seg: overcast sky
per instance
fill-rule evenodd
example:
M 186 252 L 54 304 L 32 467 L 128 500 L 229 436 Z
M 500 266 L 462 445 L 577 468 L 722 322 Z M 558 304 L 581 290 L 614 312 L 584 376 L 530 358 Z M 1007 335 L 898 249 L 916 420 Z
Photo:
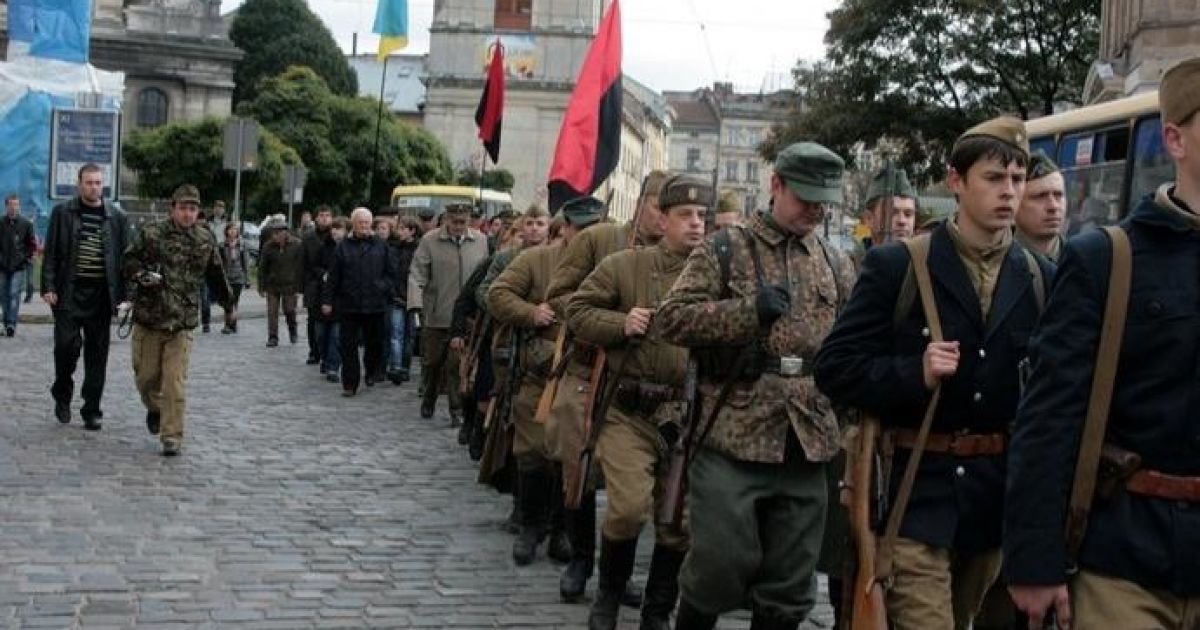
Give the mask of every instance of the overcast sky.
M 711 84 L 714 80 L 731 81 L 741 90 L 774 89 L 790 83 L 790 70 L 798 59 L 819 59 L 824 53 L 823 37 L 829 23 L 824 15 L 839 3 L 835 0 L 622 0 L 625 72 L 657 90 L 687 90 Z M 322 18 L 346 53 L 350 51 L 354 33 L 358 32 L 358 52 L 375 51 L 378 36 L 371 34 L 377 0 L 308 0 L 310 7 Z M 410 46 L 405 52 L 420 54 L 429 51 L 429 26 L 432 20 L 433 0 L 409 0 L 410 22 Z M 241 0 L 223 0 L 222 13 L 241 5 Z

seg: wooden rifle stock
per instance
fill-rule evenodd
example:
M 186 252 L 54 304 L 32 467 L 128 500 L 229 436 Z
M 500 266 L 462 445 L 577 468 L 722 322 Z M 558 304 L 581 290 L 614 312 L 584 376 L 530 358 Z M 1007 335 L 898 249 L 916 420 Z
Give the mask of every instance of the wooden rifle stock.
M 565 358 L 569 335 L 568 328 L 564 323 L 560 328 L 556 338 L 552 363 L 553 369 L 553 374 L 548 380 L 539 400 L 534 419 L 537 424 L 545 425 L 549 419 L 561 380 L 565 370 L 561 369 Z
M 676 528 L 681 527 L 687 480 L 686 473 L 688 460 L 687 445 L 692 442 L 692 437 L 698 426 L 698 366 L 695 358 L 689 358 L 684 387 L 685 407 L 683 416 L 684 430 L 676 444 L 671 445 L 670 460 L 662 500 L 656 515 L 656 522 L 660 525 Z
M 607 355 L 602 347 L 597 349 L 596 357 L 592 366 L 589 389 L 583 410 L 584 434 L 588 437 L 580 456 L 579 465 L 567 479 L 565 489 L 565 508 L 570 509 L 578 509 L 582 502 L 593 461 L 595 444 L 604 418 L 596 419 L 597 405 L 605 389 L 604 377 L 607 365 Z
M 878 477 L 875 470 L 877 452 L 876 447 L 880 437 L 880 424 L 876 418 L 865 416 L 859 428 L 858 441 L 847 450 L 846 477 L 843 492 L 849 494 L 843 501 L 848 507 L 854 558 L 852 573 L 846 581 L 850 588 L 849 599 L 851 603 L 848 618 L 850 630 L 887 630 L 887 617 L 882 585 L 876 578 L 876 561 L 877 541 L 873 526 L 873 498 Z

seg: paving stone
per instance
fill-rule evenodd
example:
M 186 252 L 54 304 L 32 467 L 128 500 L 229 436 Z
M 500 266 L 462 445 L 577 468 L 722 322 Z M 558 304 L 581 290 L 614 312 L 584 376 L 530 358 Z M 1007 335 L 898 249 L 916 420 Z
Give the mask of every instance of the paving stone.
M 185 443 L 181 457 L 166 459 L 144 427 L 144 410 L 133 387 L 128 340 L 113 338 L 104 403 L 104 429 L 97 433 L 82 431 L 76 400 L 70 425 L 55 422 L 47 387 L 52 378 L 51 325 L 23 323 L 14 339 L 0 339 L 4 386 L 0 391 L 0 496 L 4 497 L 4 535 L 0 539 L 0 628 L 126 627 L 171 629 L 200 628 L 580 628 L 586 623 L 588 601 L 570 606 L 557 601 L 559 566 L 541 557 L 530 567 L 515 568 L 510 557 L 511 537 L 502 530 L 512 500 L 474 483 L 475 466 L 456 443 L 443 406 L 433 420 L 420 420 L 415 385 L 380 384 L 346 400 L 305 361 L 305 342 L 265 349 L 265 321 L 250 317 L 237 335 L 194 334 Z M 644 583 L 653 537 L 648 530 L 642 541 L 634 580 Z M 831 610 L 823 601 L 806 629 L 831 627 Z M 747 614 L 722 618 L 721 629 L 747 628 Z M 622 628 L 637 627 L 638 612 L 624 609 Z M 248 313 L 261 312 L 261 299 L 248 294 Z

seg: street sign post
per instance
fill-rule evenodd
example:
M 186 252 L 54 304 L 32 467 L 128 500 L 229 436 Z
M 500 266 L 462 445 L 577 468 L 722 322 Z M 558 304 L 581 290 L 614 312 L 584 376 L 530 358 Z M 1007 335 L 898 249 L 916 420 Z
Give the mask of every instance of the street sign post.
M 294 204 L 303 202 L 303 189 L 306 182 L 307 170 L 304 166 L 296 165 L 285 165 L 283 193 L 283 200 L 288 206 L 288 223 L 289 227 L 293 226 L 293 216 Z
M 69 198 L 76 195 L 79 169 L 90 162 L 100 166 L 104 183 L 102 194 L 103 198 L 116 199 L 120 146 L 119 113 L 115 111 L 77 108 L 55 108 L 52 115 L 50 165 L 50 197 L 56 199 Z
M 235 185 L 233 219 L 238 220 L 240 216 L 241 176 L 243 170 L 253 170 L 257 167 L 258 155 L 259 128 L 257 122 L 237 117 L 230 117 L 226 122 L 223 139 L 223 161 L 225 170 L 235 170 Z

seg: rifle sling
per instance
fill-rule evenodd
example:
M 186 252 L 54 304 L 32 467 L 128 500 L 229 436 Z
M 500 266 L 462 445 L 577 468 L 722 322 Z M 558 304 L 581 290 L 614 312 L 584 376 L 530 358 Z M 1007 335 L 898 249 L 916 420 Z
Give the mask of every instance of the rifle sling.
M 940 383 L 934 390 L 929 402 L 897 492 L 895 502 L 887 519 L 883 535 L 878 548 L 876 570 L 876 579 L 882 581 L 890 577 L 892 572 L 894 547 L 915 481 L 916 475 L 928 438 L 941 395 Z M 928 261 L 931 239 L 927 234 L 903 241 L 909 252 L 923 310 L 930 333 L 931 342 L 943 342 L 943 332 L 933 290 Z
M 1119 225 L 1103 228 L 1108 233 L 1112 247 L 1112 260 L 1107 294 L 1095 367 L 1069 503 L 1066 532 L 1068 559 L 1073 567 L 1077 558 L 1094 494 L 1115 380 L 1131 289 L 1132 263 L 1131 245 L 1127 234 Z

